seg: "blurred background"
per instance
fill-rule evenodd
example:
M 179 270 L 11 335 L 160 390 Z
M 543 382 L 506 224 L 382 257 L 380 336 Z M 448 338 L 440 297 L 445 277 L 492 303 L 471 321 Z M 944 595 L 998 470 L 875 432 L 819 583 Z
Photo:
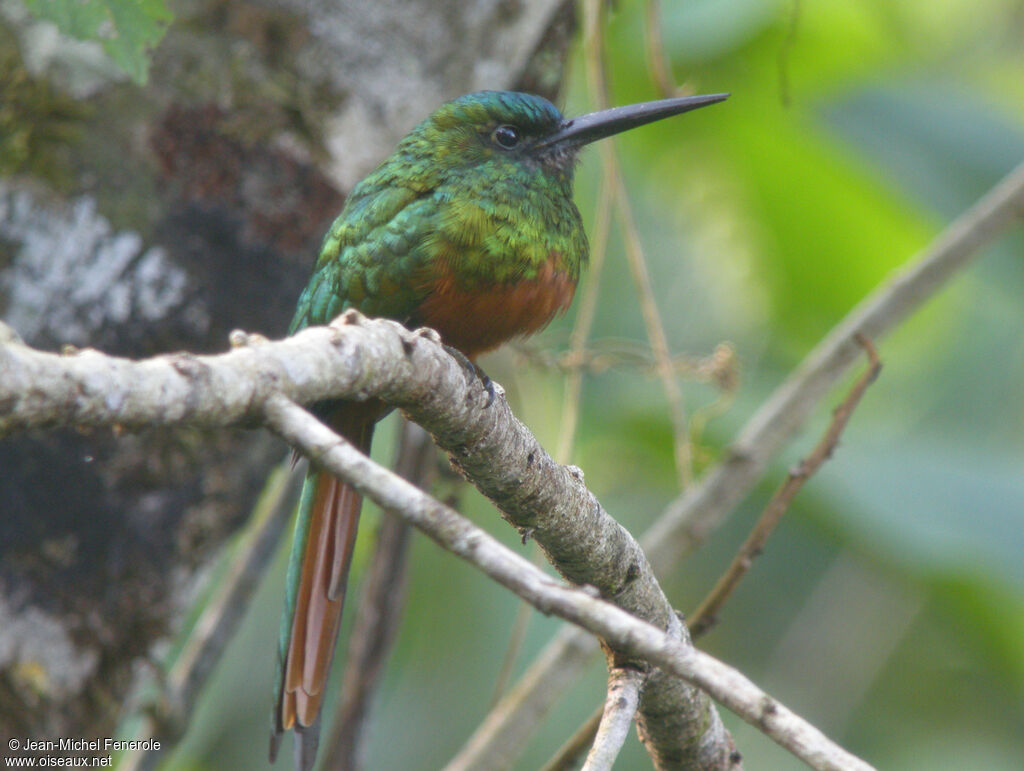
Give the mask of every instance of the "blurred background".
M 662 0 L 658 24 L 672 81 L 695 93 L 732 92 L 727 103 L 625 134 L 615 143 L 672 353 L 701 358 L 728 342 L 739 381 L 733 389 L 683 376 L 684 404 L 694 420 L 693 456 L 697 473 L 709 466 L 761 402 L 832 326 L 1024 157 L 1024 4 L 1018 0 L 917 1 Z M 1020 227 L 993 245 L 923 309 L 877 346 L 885 367 L 852 420 L 833 459 L 809 482 L 701 647 L 732 665 L 855 754 L 884 769 L 1024 768 L 1024 238 Z M 394 654 L 374 706 L 366 769 L 439 768 L 453 755 L 486 712 L 518 607 L 513 597 L 418 535 L 412 548 L 408 602 Z M 612 224 L 590 349 L 622 353 L 613 368 L 584 375 L 578 432 L 571 458 L 608 511 L 634 533 L 641 533 L 680 492 L 669 409 L 659 379 L 638 362 L 649 348 L 618 225 Z M 283 544 L 236 636 L 207 687 L 186 738 L 163 765 L 167 769 L 246 769 L 263 767 L 287 543 Z M 844 392 L 837 388 L 757 487 L 700 551 L 660 578 L 674 606 L 689 613 L 714 584 L 789 467 L 811 450 Z M 491 355 L 481 365 L 507 389 L 514 410 L 551 452 L 559 443 L 566 375 L 541 360 L 566 349 L 577 306 L 538 338 Z M 603 32 L 611 103 L 658 99 L 645 2 L 621 0 L 608 10 Z M 603 698 L 604 662 L 595 660 L 584 680 L 568 693 L 521 756 L 520 769 L 538 768 Z M 800 769 L 800 763 L 722 708 L 748 769 Z M 572 33 L 560 103 L 569 116 L 594 109 L 579 31 Z M 592 233 L 602 156 L 591 148 L 578 170 L 578 203 Z M 461 510 L 515 549 L 520 540 L 477 493 L 462 489 Z M 532 617 L 517 672 L 559 627 L 555 621 Z M 395 429 L 393 416 L 377 433 L 376 458 L 392 457 Z M 618 767 L 647 768 L 650 763 L 633 735 Z M 357 544 L 356 578 L 373 547 L 365 537 Z M 371 533 L 377 512 L 371 506 L 362 532 Z M 276 767 L 291 767 L 287 750 Z

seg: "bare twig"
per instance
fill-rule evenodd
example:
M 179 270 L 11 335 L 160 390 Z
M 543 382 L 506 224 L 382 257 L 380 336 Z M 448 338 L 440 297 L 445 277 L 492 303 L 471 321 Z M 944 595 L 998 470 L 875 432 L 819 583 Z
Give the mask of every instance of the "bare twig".
M 88 352 L 63 357 L 31 350 L 16 344 L 0 345 L 0 425 L 6 430 L 62 422 L 73 425 L 224 424 L 263 417 L 272 429 L 323 467 L 347 481 L 383 507 L 394 510 L 439 542 L 546 612 L 555 613 L 600 635 L 620 659 L 637 658 L 657 665 L 641 698 L 641 719 L 660 730 L 660 723 L 643 713 L 649 687 L 662 699 L 646 706 L 663 708 L 674 693 L 665 680 L 677 676 L 703 689 L 817 768 L 868 768 L 754 686 L 745 677 L 689 646 L 687 632 L 656 587 L 643 555 L 582 484 L 579 473 L 555 464 L 510 412 L 499 386 L 493 404 L 476 376 L 465 372 L 428 334 L 411 332 L 390 321 L 371 321 L 349 312 L 329 328 L 312 328 L 277 344 L 250 338 L 251 345 L 221 356 L 193 357 L 171 356 L 136 363 Z M 560 583 L 400 477 L 369 460 L 292 401 L 288 393 L 300 393 L 310 401 L 339 396 L 383 398 L 402 405 L 452 453 L 452 458 L 515 524 L 529 522 L 535 537 L 566 577 L 580 584 L 591 583 L 631 612 Z M 692 761 L 705 767 L 723 763 L 734 750 L 715 710 L 688 687 L 671 717 L 689 732 L 698 754 Z M 633 614 L 657 620 L 656 627 Z M 18 388 L 34 377 L 32 389 Z M 648 743 L 652 754 L 663 750 Z
M 359 767 L 359 756 L 371 702 L 397 633 L 406 591 L 407 559 L 410 529 L 408 523 L 392 512 L 383 512 L 378 525 L 375 551 L 368 568 L 349 641 L 339 702 L 332 722 L 324 768 L 355 769 Z M 428 489 L 434 475 L 436 450 L 428 434 L 416 424 L 402 420 L 394 467 L 396 473 L 421 489 Z
M 487 709 L 493 709 L 499 702 L 506 692 L 524 643 L 533 611 L 529 603 L 519 602 L 510 630 L 506 647 L 493 688 L 491 699 Z M 539 548 L 534 546 L 531 550 L 531 559 L 536 564 L 542 564 L 543 555 Z
M 617 188 L 617 208 L 624 235 L 627 259 L 636 285 L 646 329 L 657 364 L 657 372 L 667 397 L 674 434 L 675 461 L 682 488 L 687 489 L 692 481 L 692 449 L 683 394 L 673 370 L 672 359 L 665 330 L 654 296 L 645 256 L 625 186 L 620 176 L 616 178 Z
M 640 689 L 644 679 L 644 673 L 630 668 L 614 668 L 609 672 L 608 687 L 602 717 L 591 749 L 587 756 L 583 771 L 610 771 L 626 739 L 638 706 Z
M 677 87 L 674 81 L 669 60 L 665 52 L 661 29 L 660 0 L 648 0 L 645 4 L 645 23 L 646 57 L 649 72 L 661 96 L 667 98 L 682 95 L 683 90 Z
M 857 356 L 856 332 L 876 340 L 899 324 L 970 262 L 980 248 L 1012 226 L 1024 213 L 1024 167 L 1022 163 L 948 227 L 896 277 L 872 293 L 845 317 L 819 344 L 793 373 L 751 417 L 733 442 L 724 462 L 713 468 L 671 505 L 640 540 L 658 573 L 671 571 L 678 560 L 698 547 L 756 483 L 773 457 L 782 449 Z M 542 650 L 528 672 L 483 721 L 458 756 L 481 761 L 493 754 L 514 758 L 545 714 L 563 693 L 570 673 L 581 673 L 587 660 L 597 652 L 597 646 L 579 631 L 566 626 Z M 477 768 L 467 760 L 462 767 Z M 557 687 L 549 687 L 558 674 Z M 530 707 L 517 709 L 519 703 Z
M 766 400 L 746 424 L 728 450 L 726 460 L 713 469 L 668 508 L 666 512 L 643 537 L 648 555 L 658 570 L 667 570 L 681 557 L 700 545 L 760 478 L 768 462 L 806 421 L 823 397 L 841 379 L 861 351 L 855 337 L 859 333 L 877 342 L 941 289 L 960 270 L 966 267 L 984 245 L 1024 217 L 1024 164 L 1020 165 L 945 229 L 938 237 L 897 275 L 866 297 L 811 351 L 788 379 Z
M 548 712 L 555 701 L 565 695 L 568 687 L 582 675 L 586 664 L 599 650 L 597 639 L 577 627 L 565 624 L 555 638 L 487 714 L 475 732 L 446 766 L 443 771 L 482 771 L 486 769 L 511 767 L 525 745 L 534 727 Z M 592 735 L 580 751 L 584 751 L 592 742 Z M 599 708 L 595 724 L 594 732 L 602 712 Z
M 604 712 L 604 704 L 595 709 L 573 734 L 541 769 L 541 771 L 570 771 L 576 768 L 579 759 L 593 744 L 599 728 Z
M 858 335 L 858 342 L 864 347 L 869 361 L 868 368 L 853 386 L 844 400 L 836 409 L 827 430 L 809 456 L 788 472 L 786 479 L 770 500 L 755 526 L 726 571 L 690 618 L 690 628 L 693 638 L 708 632 L 717 622 L 720 609 L 753 564 L 754 559 L 762 553 L 768 539 L 795 497 L 807 481 L 834 452 L 842 432 L 869 385 L 877 378 L 882 366 L 872 343 L 865 337 Z
M 0 345 L 0 435 L 20 428 L 51 425 L 159 425 L 190 421 L 203 425 L 221 425 L 253 418 L 269 392 L 284 391 L 308 402 L 339 395 L 339 389 L 369 394 L 395 372 L 394 361 L 401 361 L 404 347 L 415 343 L 395 334 L 386 322 L 374 322 L 338 338 L 338 330 L 312 329 L 292 340 L 267 346 L 273 350 L 261 355 L 252 347 L 224 356 L 242 366 L 222 368 L 206 357 L 170 356 L 138 365 L 87 351 L 65 357 L 35 352 L 13 344 Z M 948 228 L 905 272 L 866 299 L 810 354 L 798 370 L 753 417 L 735 443 L 732 457 L 691 489 L 645 537 L 657 562 L 665 566 L 701 541 L 759 478 L 762 468 L 803 421 L 856 356 L 855 331 L 877 338 L 897 325 L 969 261 L 978 248 L 1013 223 L 1024 209 L 1024 169 L 1022 165 Z M 551 680 L 551 672 L 569 672 L 580 667 L 586 646 L 571 632 L 559 637 L 559 644 L 544 651 L 541 665 L 530 669 L 533 682 Z M 337 353 L 352 347 L 364 355 L 357 363 Z M 487 721 L 490 733 L 507 731 L 508 721 Z M 507 735 L 521 737 L 530 729 L 521 723 Z M 449 404 L 458 403 L 446 389 L 442 391 Z M 460 398 L 475 402 L 464 388 Z M 387 391 L 402 393 L 388 381 Z M 530 702 L 531 692 L 523 692 L 522 699 Z M 153 390 L 144 386 L 154 380 Z
M 497 582 L 521 596 L 543 612 L 559 616 L 591 631 L 616 649 L 634 655 L 701 688 L 812 767 L 840 771 L 869 771 L 871 766 L 842 749 L 815 728 L 761 690 L 740 673 L 708 655 L 683 644 L 678 635 L 686 633 L 678 619 L 666 632 L 595 596 L 592 591 L 573 588 L 559 582 L 444 505 L 365 456 L 299 406 L 284 397 L 271 395 L 264 403 L 266 419 L 275 432 L 327 470 L 355 486 L 362 494 L 402 516 L 440 545 L 471 563 Z
M 161 747 L 169 747 L 184 734 L 200 690 L 229 642 L 249 605 L 250 599 L 272 558 L 291 513 L 302 475 L 289 472 L 288 464 L 282 463 L 273 472 L 257 505 L 249 524 L 239 540 L 225 575 L 219 580 L 214 594 L 207 603 L 191 631 L 185 645 L 172 664 L 163 682 L 163 691 L 147 710 L 147 715 L 133 737 L 141 741 L 151 738 L 161 739 Z M 144 771 L 155 768 L 163 757 L 161 750 L 148 749 L 144 750 L 128 750 L 121 757 L 118 768 L 124 771 Z
M 645 256 L 615 151 L 614 138 L 601 144 L 602 163 L 614 197 L 625 244 L 627 260 L 635 284 L 645 326 L 669 408 L 674 432 L 674 448 L 676 465 L 681 487 L 686 489 L 692 480 L 692 452 L 682 391 L 674 375 L 670 351 L 663 323 L 655 300 Z M 606 109 L 609 105 L 602 36 L 604 8 L 603 0 L 588 0 L 584 4 L 585 29 L 584 48 L 587 76 L 591 97 L 599 109 Z
M 615 369 L 636 371 L 644 374 L 656 373 L 657 365 L 649 346 L 630 340 L 612 338 L 595 340 L 589 347 L 576 347 L 571 340 L 569 350 L 560 353 L 523 342 L 513 343 L 512 348 L 519 359 L 533 366 L 572 375 L 585 374 L 599 374 Z M 713 352 L 706 356 L 694 356 L 686 354 L 677 354 L 672 357 L 672 368 L 675 375 L 696 381 L 710 383 L 724 391 L 734 390 L 738 376 L 738 368 L 732 343 L 724 342 L 717 345 Z

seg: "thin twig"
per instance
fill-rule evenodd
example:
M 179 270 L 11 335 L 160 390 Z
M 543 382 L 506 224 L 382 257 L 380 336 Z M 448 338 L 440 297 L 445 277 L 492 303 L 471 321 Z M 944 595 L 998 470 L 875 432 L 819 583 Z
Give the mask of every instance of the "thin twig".
M 709 631 L 717 622 L 721 608 L 751 567 L 754 561 L 763 551 L 768 539 L 795 497 L 807 481 L 833 453 L 844 429 L 867 388 L 877 378 L 882 366 L 872 342 L 863 336 L 858 334 L 858 342 L 864 347 L 869 361 L 868 368 L 853 386 L 844 400 L 836 409 L 825 433 L 809 455 L 787 474 L 786 478 L 767 505 L 758 521 L 726 571 L 690 618 L 691 635 L 695 638 Z
M 627 192 L 621 178 L 617 176 L 617 208 L 624 235 L 627 259 L 636 285 L 647 332 L 657 364 L 657 372 L 665 391 L 674 432 L 675 461 L 682 489 L 688 488 L 693 481 L 692 450 L 687 423 L 687 417 L 683 394 L 675 375 L 665 329 L 656 304 L 646 261 Z
M 533 612 L 532 605 L 520 600 L 510 629 L 506 646 L 492 692 L 491 699 L 488 705 L 488 710 L 493 709 L 505 694 L 507 689 L 526 638 Z M 534 544 L 531 549 L 531 560 L 537 565 L 543 564 L 543 552 Z
M 381 514 L 376 536 L 376 547 L 366 575 L 349 641 L 341 690 L 329 737 L 323 768 L 357 769 L 365 734 L 365 727 L 372 701 L 397 634 L 406 593 L 407 561 L 410 526 L 392 511 Z M 419 425 L 402 420 L 394 465 L 395 473 L 423 490 L 429 489 L 436 467 L 434 462 L 436 450 L 428 434 Z
M 646 259 L 619 165 L 613 138 L 601 144 L 602 161 L 615 200 L 618 217 L 623 234 L 627 260 L 635 285 L 646 330 L 669 407 L 674 433 L 675 460 L 681 488 L 686 489 L 692 480 L 692 452 L 682 391 L 674 375 L 670 351 L 664 327 L 654 296 Z M 604 7 L 602 0 L 588 0 L 584 3 L 585 17 L 584 52 L 588 84 L 592 99 L 599 109 L 606 109 L 609 105 L 602 30 Z
M 525 342 L 512 343 L 512 348 L 517 358 L 534 367 L 570 374 L 600 374 L 610 370 L 629 370 L 644 374 L 656 372 L 657 365 L 649 346 L 630 340 L 608 338 L 593 341 L 589 348 L 576 348 L 570 341 L 570 349 L 560 353 Z M 725 391 L 734 390 L 738 376 L 738 368 L 734 350 L 730 342 L 718 343 L 711 355 L 697 357 L 687 354 L 677 354 L 671 358 L 674 375 L 700 382 L 708 382 Z
M 441 546 L 469 562 L 497 582 L 534 604 L 542 612 L 559 616 L 589 630 L 623 653 L 635 656 L 697 686 L 812 767 L 832 771 L 869 771 L 872 767 L 825 737 L 821 732 L 764 692 L 739 672 L 712 657 L 685 644 L 677 636 L 686 632 L 677 622 L 668 633 L 595 596 L 592 591 L 574 588 L 553 580 L 546 573 L 443 504 L 365 456 L 306 411 L 283 396 L 270 395 L 263 405 L 268 426 L 293 446 L 385 508 L 395 511 Z
M 567 692 L 568 687 L 583 675 L 586 666 L 599 649 L 597 640 L 580 628 L 564 624 L 555 638 L 487 714 L 478 728 L 442 771 L 481 771 L 494 768 L 511 768 L 526 745 L 535 723 L 548 713 L 553 703 Z M 592 734 L 577 754 L 582 754 L 592 742 Z M 594 733 L 603 711 L 599 707 L 594 723 Z
M 371 392 L 382 387 L 377 378 L 393 378 L 405 346 L 415 347 L 415 340 L 395 336 L 394 325 L 375 321 L 344 335 L 330 329 L 311 329 L 292 340 L 268 345 L 269 354 L 247 349 L 220 357 L 167 356 L 139 364 L 86 351 L 64 357 L 32 351 L 10 343 L 0 345 L 0 433 L 59 424 L 83 426 L 192 424 L 221 425 L 252 418 L 270 388 L 310 401 L 338 396 L 346 388 Z M 761 469 L 793 433 L 857 355 L 852 336 L 857 330 L 876 339 L 893 328 L 947 282 L 984 244 L 1010 226 L 1024 211 L 1024 165 L 1018 167 L 940 235 L 926 251 L 895 279 L 873 293 L 841 322 L 752 418 L 735 443 L 733 457 L 701 480 L 644 539 L 657 563 L 666 570 L 679 555 L 696 546 L 760 477 Z M 521 701 L 534 702 L 536 682 L 553 682 L 552 673 L 578 672 L 588 648 L 575 633 L 558 633 L 558 642 L 543 651 L 538 666 L 529 668 L 532 686 L 516 694 Z M 523 714 L 513 726 L 505 713 L 503 719 L 485 720 L 489 740 L 475 735 L 470 741 L 484 757 L 498 753 L 493 736 L 511 736 L 521 744 L 529 730 Z M 325 353 L 332 345 L 341 350 L 355 344 L 363 356 L 354 367 L 348 356 Z M 239 378 L 240 367 L 227 367 L 229 361 L 252 368 Z M 159 387 L 148 390 L 143 383 L 159 380 Z M 562 691 L 570 677 L 557 679 Z M 450 391 L 440 391 L 454 406 Z M 458 398 L 469 399 L 468 388 Z M 225 359 L 223 368 L 212 360 Z
M 627 737 L 638 706 L 640 690 L 644 680 L 644 674 L 638 670 L 629 668 L 614 668 L 609 673 L 607 694 L 600 723 L 582 771 L 610 771 Z
M 170 747 L 184 734 L 200 690 L 228 644 L 249 606 L 249 601 L 271 560 L 292 512 L 302 474 L 290 473 L 287 463 L 282 463 L 271 474 L 246 529 L 239 539 L 227 570 L 193 627 L 183 648 L 171 666 L 163 682 L 163 692 L 153 703 L 134 737 L 141 742 L 146 739 L 161 739 L 160 747 Z M 128 750 L 121 757 L 117 767 L 123 771 L 147 771 L 156 767 L 162 758 L 162 751 L 149 749 L 144 750 Z
M 640 540 L 657 572 L 668 574 L 682 558 L 699 546 L 761 477 L 765 468 L 796 432 L 854 360 L 859 349 L 853 337 L 859 331 L 875 341 L 895 327 L 946 284 L 958 270 L 964 269 L 985 244 L 997 237 L 1024 216 L 1024 164 L 1019 165 L 945 229 L 925 250 L 911 260 L 900 274 L 870 294 L 831 331 L 750 418 L 734 440 L 724 462 L 709 471 L 666 510 Z M 480 725 L 460 751 L 460 769 L 482 768 L 488 757 L 501 756 L 509 766 L 552 706 L 564 694 L 570 673 L 582 673 L 588 660 L 597 653 L 597 646 L 580 631 L 564 626 L 540 652 L 528 671 Z
M 649 72 L 651 77 L 662 97 L 668 98 L 682 95 L 683 89 L 678 88 L 674 81 L 669 60 L 665 50 L 661 30 L 661 12 L 659 0 L 648 0 L 645 4 L 645 23 L 646 57 Z
M 593 744 L 599 728 L 604 712 L 604 704 L 595 709 L 566 742 L 561 746 L 547 763 L 542 767 L 540 771 L 570 771 L 576 768 L 579 759 Z
M 877 342 L 941 289 L 960 270 L 964 269 L 979 252 L 981 247 L 1024 217 L 1024 164 L 1019 165 L 944 230 L 900 272 L 869 295 L 842 319 L 751 417 L 727 451 L 727 458 L 672 504 L 643 537 L 646 552 L 658 571 L 671 569 L 680 557 L 698 547 L 761 477 L 768 463 L 811 415 L 818 404 L 856 360 L 861 350 L 855 338 L 858 333 Z

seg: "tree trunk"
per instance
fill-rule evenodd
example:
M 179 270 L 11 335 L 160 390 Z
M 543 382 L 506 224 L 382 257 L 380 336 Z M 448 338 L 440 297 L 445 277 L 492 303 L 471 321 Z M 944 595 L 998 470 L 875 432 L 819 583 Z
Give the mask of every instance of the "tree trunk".
M 138 89 L 112 68 L 95 44 L 65 41 L 9 4 L 0 6 L 0 282 L 0 317 L 36 347 L 88 346 L 136 357 L 183 348 L 196 353 L 224 350 L 232 328 L 283 336 L 325 230 L 352 184 L 373 167 L 403 134 L 441 102 L 470 90 L 514 87 L 554 96 L 573 22 L 571 5 L 558 0 L 495 0 L 466 6 L 456 0 L 379 0 L 375 3 L 279 1 L 256 4 L 186 2 L 155 54 L 148 87 Z M 263 432 L 186 431 L 126 434 L 51 432 L 0 441 L 0 737 L 111 736 L 120 711 L 152 651 L 177 631 L 203 571 L 250 511 L 270 467 L 285 456 L 285 447 Z

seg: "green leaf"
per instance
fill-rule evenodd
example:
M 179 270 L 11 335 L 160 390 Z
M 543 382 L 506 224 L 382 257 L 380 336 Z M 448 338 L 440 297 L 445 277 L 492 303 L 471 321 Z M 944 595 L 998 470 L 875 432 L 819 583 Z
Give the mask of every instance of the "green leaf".
M 53 22 L 63 34 L 82 40 L 93 40 L 100 42 L 106 52 L 120 68 L 128 74 L 136 84 L 142 85 L 147 81 L 151 50 L 161 41 L 172 16 L 163 0 L 26 0 L 27 8 L 39 18 Z

